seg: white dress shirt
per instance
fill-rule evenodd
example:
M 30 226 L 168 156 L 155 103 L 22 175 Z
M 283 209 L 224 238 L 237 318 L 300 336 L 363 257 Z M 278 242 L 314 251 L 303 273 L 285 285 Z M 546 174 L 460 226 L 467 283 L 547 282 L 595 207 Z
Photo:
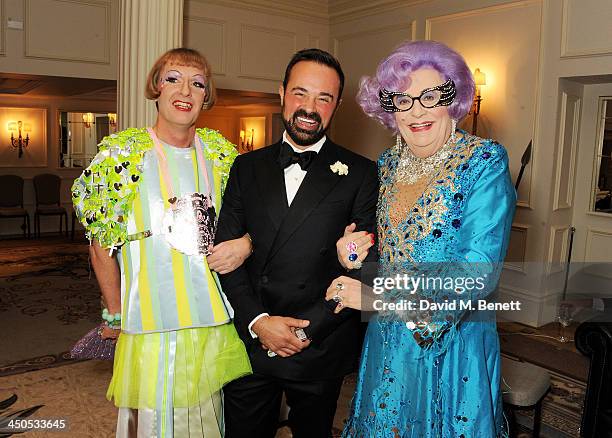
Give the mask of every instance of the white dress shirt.
M 284 169 L 284 175 L 286 192 L 288 205 L 290 206 L 307 173 L 307 171 L 302 170 L 299 164 L 295 163 Z M 319 153 L 326 140 L 326 136 L 324 136 L 319 141 L 305 149 L 299 149 L 292 145 L 288 140 L 287 132 L 283 132 L 283 141 L 290 145 L 295 152 L 300 153 L 308 151 L 312 151 Z M 256 321 L 265 316 L 269 316 L 268 312 L 257 315 L 248 326 L 249 332 L 253 338 L 257 338 L 257 335 L 251 330 Z
M 307 171 L 302 170 L 299 164 L 295 163 L 284 169 L 284 175 L 287 198 L 288 205 L 290 206 L 301 184 L 307 173 Z M 305 149 L 301 150 L 292 145 L 288 140 L 286 130 L 283 134 L 283 141 L 290 145 L 295 152 L 300 153 L 308 151 L 313 151 L 319 154 L 319 152 L 326 140 L 326 135 L 316 143 Z

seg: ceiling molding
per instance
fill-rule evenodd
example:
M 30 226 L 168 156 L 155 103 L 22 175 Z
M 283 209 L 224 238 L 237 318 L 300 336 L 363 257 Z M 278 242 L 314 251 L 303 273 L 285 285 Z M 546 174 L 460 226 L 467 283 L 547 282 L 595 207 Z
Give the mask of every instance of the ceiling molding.
M 28 97 L 45 97 L 50 98 L 55 97 L 80 98 L 110 100 L 116 100 L 116 81 L 111 80 L 49 76 L 3 73 L 0 72 L 0 96 L 13 95 L 18 95 Z
M 223 107 L 233 109 L 243 109 L 251 107 L 256 107 L 267 106 L 276 108 L 280 108 L 280 99 L 278 94 L 274 93 L 269 93 L 249 91 L 245 91 L 217 88 L 217 99 L 215 103 L 215 107 Z
M 0 77 L 0 94 L 10 94 L 21 95 L 25 94 L 34 89 L 40 86 L 42 83 L 41 81 L 25 79 L 21 79 L 5 78 Z
M 245 10 L 272 15 L 282 16 L 304 20 L 306 18 L 313 22 L 324 24 L 329 24 L 329 11 L 328 0 L 300 0 L 299 2 L 294 0 L 188 0 L 194 3 L 223 6 L 229 8 Z
M 357 2 L 353 0 L 328 0 L 329 6 L 329 20 L 331 24 L 335 24 L 370 16 L 376 14 L 388 12 L 396 9 L 409 7 L 433 1 L 431 0 L 373 0 L 365 2 Z

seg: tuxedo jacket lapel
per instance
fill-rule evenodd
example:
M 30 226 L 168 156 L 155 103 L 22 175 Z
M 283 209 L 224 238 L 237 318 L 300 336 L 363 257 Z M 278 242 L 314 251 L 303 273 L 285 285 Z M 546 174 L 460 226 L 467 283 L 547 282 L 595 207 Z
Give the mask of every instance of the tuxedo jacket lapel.
M 277 234 L 271 249 L 268 255 L 268 260 L 273 257 L 276 253 L 289 239 L 308 216 L 319 204 L 340 180 L 340 176 L 331 170 L 329 166 L 337 161 L 337 147 L 328 140 L 324 145 L 321 150 L 313 161 L 291 205 L 285 215 L 281 223 Z M 286 193 L 284 189 L 284 174 L 283 176 L 283 195 L 286 203 Z
M 283 171 L 277 162 L 280 144 L 279 142 L 269 149 L 269 151 L 257 164 L 255 172 L 257 185 L 265 206 L 268 210 L 271 221 L 277 231 L 278 230 L 289 208 L 287 202 L 287 198 Z

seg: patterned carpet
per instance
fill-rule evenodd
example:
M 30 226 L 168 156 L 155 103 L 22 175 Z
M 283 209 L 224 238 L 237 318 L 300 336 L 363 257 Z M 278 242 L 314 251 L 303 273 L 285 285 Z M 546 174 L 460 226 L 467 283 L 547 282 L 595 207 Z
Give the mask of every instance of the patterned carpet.
M 64 419 L 68 427 L 67 431 L 55 431 L 33 430 L 19 436 L 34 438 L 54 436 L 77 438 L 104 438 L 114 436 L 117 412 L 113 405 L 104 397 L 112 371 L 112 363 L 102 361 L 86 361 L 80 363 L 0 378 L 0 400 L 4 400 L 14 394 L 18 395 L 18 401 L 11 408 L 11 412 L 37 405 L 43 405 L 31 418 Z
M 113 435 L 116 413 L 114 406 L 103 397 L 113 370 L 110 363 L 94 361 L 76 362 L 68 359 L 65 353 L 77 339 L 98 323 L 100 310 L 99 289 L 94 277 L 89 275 L 86 244 L 44 239 L 39 241 L 0 241 L 0 331 L 14 335 L 0 337 L 0 402 L 16 393 L 18 400 L 11 409 L 18 409 L 43 405 L 31 418 L 67 418 L 70 427 L 69 437 L 107 437 Z M 502 333 L 502 350 L 507 354 L 544 366 L 551 363 L 552 388 L 544 400 L 542 438 L 577 437 L 585 389 L 583 364 L 582 359 L 547 342 L 520 336 L 506 336 Z M 341 393 L 334 425 L 334 437 L 339 435 L 348 414 L 356 376 L 347 376 Z M 520 437 L 529 436 L 533 412 L 519 412 L 518 419 L 522 425 Z M 291 434 L 288 427 L 281 428 L 276 438 L 290 438 Z M 33 437 L 51 436 L 43 432 L 29 432 L 24 436 Z M 510 328 L 516 332 L 526 329 Z
M 116 418 L 116 408 L 103 397 L 112 373 L 111 363 L 99 361 L 87 361 L 65 366 L 36 371 L 0 378 L 0 401 L 15 393 L 19 398 L 13 409 L 18 409 L 40 405 L 45 405 L 31 418 L 65 418 L 69 426 L 70 437 L 109 437 L 113 435 Z M 577 428 L 579 417 L 575 407 L 580 406 L 585 385 L 570 381 L 563 377 L 553 376 L 553 389 L 545 400 L 543 410 L 543 427 L 541 437 L 546 438 L 555 438 L 578 437 Z M 354 391 L 355 375 L 350 375 L 345 380 L 338 404 L 338 409 L 334 424 L 333 436 L 338 438 L 349 411 L 350 400 Z M 518 438 L 530 437 L 529 429 L 531 425 L 532 413 L 525 411 L 523 421 L 519 416 L 519 422 L 528 427 L 522 427 Z M 292 436 L 288 426 L 278 430 L 276 438 L 288 438 Z M 29 432 L 25 436 L 32 437 L 56 436 L 40 432 Z
M 73 241 L 69 241 L 59 238 L 44 238 L 36 240 L 4 240 L 0 241 L 0 277 L 5 277 L 10 275 L 25 274 L 29 272 L 38 271 L 47 268 L 62 266 L 77 254 L 84 255 L 88 254 L 88 248 L 84 240 Z
M 543 419 L 544 425 L 551 429 L 551 432 L 562 433 L 569 437 L 579 437 L 579 430 L 584 399 L 586 388 L 585 382 L 581 382 L 562 375 L 551 372 L 551 390 L 548 396 L 544 399 L 543 406 Z
M 11 372 L 11 363 L 16 370 L 28 370 L 40 363 L 47 366 L 64 361 L 60 353 L 68 351 L 76 341 L 99 322 L 100 304 L 100 293 L 94 276 L 89 277 L 87 245 L 47 241 L 41 243 L 17 244 L 10 249 L 7 242 L 2 242 L 2 255 L 0 259 L 0 332 L 5 333 L 17 333 L 19 338 L 0 336 L 0 376 Z

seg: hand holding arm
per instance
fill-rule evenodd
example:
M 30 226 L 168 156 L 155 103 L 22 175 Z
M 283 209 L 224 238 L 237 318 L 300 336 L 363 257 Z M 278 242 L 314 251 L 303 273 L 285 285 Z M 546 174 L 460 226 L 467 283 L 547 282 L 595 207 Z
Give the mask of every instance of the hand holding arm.
M 373 234 L 365 231 L 355 232 L 356 227 L 356 223 L 352 223 L 345 228 L 344 235 L 338 240 L 336 244 L 338 259 L 341 265 L 346 269 L 354 269 L 357 262 L 362 263 L 368 255 L 369 250 L 374 244 L 375 239 Z M 349 244 L 354 244 L 355 248 L 355 252 L 357 255 L 357 259 L 353 261 L 349 260 Z
M 207 256 L 208 267 L 220 274 L 226 274 L 233 271 L 242 265 L 252 252 L 252 243 L 248 232 L 240 238 L 224 241 L 213 246 L 211 255 Z
M 368 273 L 376 270 L 372 269 L 378 258 L 371 241 L 372 233 L 368 238 L 368 231 L 374 232 L 376 228 L 376 210 L 378 191 L 377 167 L 375 163 L 369 163 L 365 169 L 360 173 L 360 186 L 353 203 L 349 219 L 356 226 L 352 224 L 345 228 L 345 235 L 340 238 L 341 242 L 337 244 L 337 250 L 343 248 L 346 252 L 346 244 L 352 240 L 349 234 L 358 227 L 363 230 L 358 238 L 364 241 L 364 247 L 368 250 L 358 259 L 365 264 L 369 264 L 369 269 L 352 270 L 347 276 L 355 277 L 369 284 Z M 304 331 L 316 342 L 320 342 L 345 322 L 356 317 L 356 311 L 352 308 L 338 314 L 335 303 L 326 301 L 323 295 L 325 290 L 321 290 L 321 299 L 316 301 L 311 307 L 304 310 L 297 316 L 310 321 L 310 326 Z
M 255 293 L 245 265 L 241 264 L 234 270 L 220 276 L 221 285 L 237 315 L 235 322 L 238 331 L 247 334 L 248 330 L 247 324 L 261 314 L 267 311 L 260 299 Z M 221 242 L 244 238 L 247 233 L 245 211 L 244 213 L 239 172 L 241 157 L 238 157 L 232 166 L 225 191 L 218 221 L 218 226 L 215 238 L 219 247 Z
M 337 302 L 337 305 L 333 313 L 338 313 L 346 307 L 358 310 L 362 309 L 361 295 L 362 285 L 361 281 L 344 276 L 340 276 L 332 281 L 327 290 L 325 300 L 328 301 L 333 300 Z

